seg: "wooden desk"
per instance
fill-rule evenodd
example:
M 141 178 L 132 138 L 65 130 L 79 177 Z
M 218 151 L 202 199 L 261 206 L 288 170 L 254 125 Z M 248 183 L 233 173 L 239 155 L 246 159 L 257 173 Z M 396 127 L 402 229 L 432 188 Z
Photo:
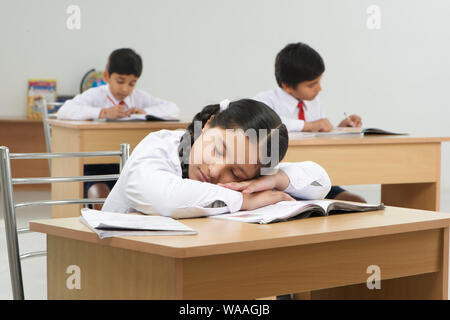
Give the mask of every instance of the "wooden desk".
M 381 184 L 381 201 L 387 205 L 428 210 L 439 211 L 440 201 L 441 151 L 441 142 L 450 141 L 450 137 L 383 136 L 342 135 L 340 136 L 298 139 L 290 141 L 288 150 L 284 161 L 299 161 L 312 160 L 323 166 L 329 175 L 333 185 Z
M 167 129 L 171 130 L 180 129 L 185 129 L 190 123 L 165 121 L 161 122 L 111 122 L 77 121 L 49 120 L 52 130 L 52 148 L 53 152 L 75 152 L 96 151 L 119 150 L 121 142 L 130 144 L 130 153 L 140 141 L 151 132 Z M 101 157 L 97 158 L 73 159 L 56 159 L 52 160 L 52 176 L 78 176 L 83 175 L 83 170 L 84 164 L 103 163 L 119 163 L 119 157 Z M 59 183 L 52 185 L 52 199 L 71 199 L 83 197 L 83 183 Z M 80 206 L 76 205 L 71 205 L 67 206 L 54 206 L 52 209 L 52 217 L 59 217 L 78 216 Z
M 4 117 L 0 119 L 0 145 L 8 147 L 11 153 L 31 153 L 46 152 L 46 148 L 42 120 L 31 120 L 24 117 Z M 41 177 L 49 175 L 48 161 L 44 159 L 40 160 L 14 160 L 11 164 L 12 175 L 16 178 L 31 177 Z M 50 190 L 50 186 L 45 184 L 40 185 L 15 185 L 13 190 L 39 190 L 46 191 Z
M 248 299 L 293 293 L 311 291 L 311 298 L 388 299 L 448 299 L 448 267 L 450 214 L 391 207 L 381 211 L 330 216 L 263 225 L 243 223 L 206 218 L 181 220 L 199 232 L 196 236 L 160 236 L 111 238 L 101 240 L 75 217 L 32 221 L 30 225 L 31 230 L 47 234 L 47 287 L 49 299 Z M 70 264 L 80 267 L 81 290 L 70 290 L 65 286 L 69 275 L 65 272 Z M 381 290 L 368 290 L 366 283 L 371 274 L 366 272 L 370 265 L 379 266 L 381 273 Z

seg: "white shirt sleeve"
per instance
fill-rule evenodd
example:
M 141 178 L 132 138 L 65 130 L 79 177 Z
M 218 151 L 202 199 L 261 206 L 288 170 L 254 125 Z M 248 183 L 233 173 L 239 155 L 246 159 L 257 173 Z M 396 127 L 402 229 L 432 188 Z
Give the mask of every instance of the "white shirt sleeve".
M 99 88 L 92 88 L 78 95 L 72 99 L 65 102 L 57 112 L 57 118 L 65 120 L 83 120 L 98 119 L 100 114 L 101 108 L 94 107 L 98 102 L 98 92 Z
M 142 159 L 137 161 L 122 174 L 126 174 L 125 191 L 128 207 L 136 209 L 144 213 L 149 213 L 156 212 L 162 215 L 177 218 L 187 218 L 231 212 L 239 211 L 242 205 L 243 198 L 241 193 L 212 184 L 189 179 L 184 179 L 168 170 L 168 163 L 162 158 L 158 159 L 155 158 L 151 159 Z M 225 205 L 224 207 L 211 209 L 210 211 L 201 209 L 209 206 L 217 201 L 222 201 Z M 196 211 L 195 208 L 201 208 Z
M 141 98 L 140 104 L 147 114 L 151 115 L 167 120 L 179 120 L 180 114 L 180 109 L 175 103 L 171 102 L 152 96 L 144 91 L 140 91 L 140 100 Z
M 297 131 L 302 131 L 304 126 L 305 121 L 297 119 L 295 119 L 283 116 L 280 116 L 280 118 L 285 125 L 288 131 L 288 132 Z
M 307 200 L 312 200 L 323 199 L 328 193 L 331 187 L 331 182 L 329 177 L 323 167 L 312 161 L 305 161 L 303 162 L 292 163 L 284 162 L 279 164 L 276 168 L 281 170 L 287 174 L 290 180 L 290 185 L 283 191 L 296 198 Z

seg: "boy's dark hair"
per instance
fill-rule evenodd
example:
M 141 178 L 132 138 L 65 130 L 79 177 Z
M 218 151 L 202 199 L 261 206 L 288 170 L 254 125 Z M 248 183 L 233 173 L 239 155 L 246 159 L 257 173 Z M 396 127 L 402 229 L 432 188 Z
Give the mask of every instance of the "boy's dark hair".
M 194 136 L 194 125 L 195 121 L 201 121 L 201 127 L 203 128 L 212 115 L 216 116 L 210 122 L 210 128 L 219 127 L 225 129 L 241 129 L 245 132 L 249 129 L 255 129 L 258 141 L 260 141 L 259 129 L 267 129 L 267 138 L 265 146 L 267 148 L 266 153 L 268 158 L 272 159 L 271 148 L 272 129 L 277 129 L 279 134 L 278 138 L 279 142 L 278 155 L 280 159 L 273 159 L 279 163 L 284 157 L 287 151 L 289 138 L 287 129 L 276 112 L 263 103 L 252 99 L 242 99 L 230 103 L 226 110 L 220 111 L 220 104 L 206 106 L 199 112 L 195 116 L 192 122 L 187 128 L 185 133 L 181 138 L 178 150 L 181 164 L 183 178 L 188 178 L 189 159 L 189 155 L 183 154 L 185 150 L 190 152 L 191 148 L 198 136 Z M 273 165 L 273 160 L 268 165 Z M 262 166 L 267 168 L 267 165 Z
M 131 74 L 139 78 L 142 72 L 143 66 L 142 60 L 140 56 L 133 50 L 129 48 L 121 48 L 113 51 L 110 55 L 108 59 L 107 67 L 107 71 L 110 75 L 113 73 L 124 75 L 129 75 Z
M 300 43 L 294 43 L 286 45 L 277 55 L 275 61 L 275 76 L 279 87 L 282 87 L 282 82 L 292 88 L 296 88 L 299 83 L 313 80 L 320 76 L 325 70 L 325 66 L 323 60 L 317 51 L 306 44 L 298 42 Z

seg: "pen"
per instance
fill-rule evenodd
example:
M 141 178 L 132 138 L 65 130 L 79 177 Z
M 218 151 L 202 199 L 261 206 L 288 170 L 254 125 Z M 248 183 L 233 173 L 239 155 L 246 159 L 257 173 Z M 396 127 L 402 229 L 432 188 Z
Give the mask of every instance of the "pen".
M 345 111 L 344 114 L 345 120 L 349 120 L 351 124 L 351 127 L 354 127 L 354 123 L 353 122 L 349 117 Z

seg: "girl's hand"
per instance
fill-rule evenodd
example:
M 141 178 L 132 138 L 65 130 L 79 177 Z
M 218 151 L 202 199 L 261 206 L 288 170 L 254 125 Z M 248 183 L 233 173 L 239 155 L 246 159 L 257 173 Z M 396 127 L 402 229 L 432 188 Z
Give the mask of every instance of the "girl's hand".
M 271 190 L 265 190 L 267 191 L 262 191 L 249 194 L 243 194 L 243 202 L 240 210 L 252 210 L 269 205 L 277 203 L 281 201 L 294 201 L 296 200 L 289 195 L 281 191 Z
M 240 191 L 244 194 L 249 194 L 251 193 L 275 189 L 281 191 L 285 190 L 289 185 L 290 181 L 288 176 L 281 170 L 277 170 L 276 174 L 261 176 L 255 179 L 248 180 L 239 182 L 232 182 L 223 184 L 219 183 L 218 185 L 224 187 L 237 191 Z

